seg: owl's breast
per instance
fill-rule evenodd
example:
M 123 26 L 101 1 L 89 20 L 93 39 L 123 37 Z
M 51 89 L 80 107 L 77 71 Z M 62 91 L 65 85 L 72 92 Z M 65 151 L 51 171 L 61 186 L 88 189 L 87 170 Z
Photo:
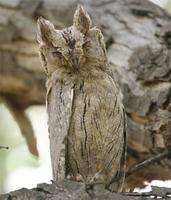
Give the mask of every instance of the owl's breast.
M 106 74 L 103 79 L 85 80 L 81 82 L 76 84 L 74 88 L 74 97 L 73 101 L 72 114 L 68 136 L 67 145 L 68 167 L 68 173 L 75 177 L 80 174 L 87 183 L 91 178 L 99 173 L 103 181 L 109 182 L 110 177 L 117 171 L 122 153 L 122 149 L 124 141 L 123 136 L 124 129 L 123 114 L 123 109 L 119 94 L 119 92 L 112 79 Z

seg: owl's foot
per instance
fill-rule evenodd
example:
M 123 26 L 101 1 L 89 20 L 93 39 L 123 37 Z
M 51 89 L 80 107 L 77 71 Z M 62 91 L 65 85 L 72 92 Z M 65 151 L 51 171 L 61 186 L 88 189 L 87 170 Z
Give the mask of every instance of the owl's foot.
M 67 179 L 74 181 L 81 182 L 85 182 L 81 174 L 77 174 L 76 176 L 71 175 L 67 175 Z
M 103 190 L 105 189 L 105 185 L 101 183 L 92 183 L 94 184 L 90 183 L 92 184 L 86 184 L 85 187 L 86 192 L 91 196 L 89 197 L 93 197 L 94 195 L 94 193 L 98 193 Z

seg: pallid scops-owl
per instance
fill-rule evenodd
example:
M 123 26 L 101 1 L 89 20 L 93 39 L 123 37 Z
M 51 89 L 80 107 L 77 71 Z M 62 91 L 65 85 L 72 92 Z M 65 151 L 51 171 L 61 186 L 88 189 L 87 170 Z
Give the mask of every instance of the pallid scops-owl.
M 61 30 L 56 30 L 52 23 L 40 17 L 38 20 L 38 38 L 40 54 L 42 59 L 44 68 L 47 74 L 47 101 L 48 123 L 50 142 L 50 146 L 53 175 L 54 180 L 68 178 L 72 180 L 81 181 L 87 184 L 102 184 L 105 188 L 116 192 L 121 191 L 124 179 L 125 153 L 126 145 L 125 122 L 125 115 L 119 88 L 112 77 L 109 72 L 109 65 L 102 33 L 98 28 L 92 27 L 90 18 L 86 11 L 79 5 L 75 12 L 72 26 Z

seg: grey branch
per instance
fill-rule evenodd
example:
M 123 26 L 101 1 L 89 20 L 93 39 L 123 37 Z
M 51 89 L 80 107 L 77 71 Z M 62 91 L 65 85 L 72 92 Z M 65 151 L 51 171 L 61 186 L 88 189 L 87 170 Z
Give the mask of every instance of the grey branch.
M 151 164 L 159 161 L 163 159 L 168 157 L 171 152 L 171 150 L 166 150 L 163 152 L 158 154 L 151 157 L 147 159 L 142 162 L 139 163 L 127 170 L 126 175 L 126 177 L 133 174 L 139 170 L 140 170 L 145 167 Z
M 124 96 L 124 103 L 127 113 L 129 113 L 127 130 L 129 135 L 128 142 L 128 147 L 134 151 L 128 153 L 129 167 L 143 159 L 146 152 L 150 158 L 152 155 L 151 149 L 164 148 L 171 146 L 171 114 L 170 110 L 171 106 L 170 100 L 171 82 L 171 67 L 170 63 L 171 57 L 171 44 L 169 35 L 171 32 L 171 16 L 162 9 L 151 2 L 147 1 L 134 0 L 100 0 L 96 1 L 84 0 L 79 0 L 79 3 L 83 4 L 93 20 L 94 24 L 102 29 L 107 45 L 108 56 L 112 65 L 111 69 L 118 72 L 118 77 Z M 33 1 L 35 0 L 20 0 L 11 1 L 8 0 L 4 1 L 0 1 L 0 7 L 2 11 L 0 14 L 1 31 L 0 36 L 0 101 L 6 102 L 16 108 L 22 119 L 22 111 L 32 105 L 44 104 L 45 94 L 45 74 L 41 68 L 37 52 L 35 19 L 41 15 L 53 22 L 57 28 L 61 29 L 72 24 L 72 17 L 78 0 L 51 1 L 47 0 Z M 171 179 L 170 167 L 171 165 L 171 159 L 165 159 L 165 166 L 159 162 L 143 167 L 139 174 L 137 180 L 137 174 L 130 176 L 125 180 L 129 188 L 140 187 L 144 181 L 150 181 L 154 179 L 163 180 Z M 26 132 L 24 127 L 23 135 Z M 17 124 L 21 123 L 20 119 Z
M 0 146 L 0 149 L 9 149 L 9 147 L 5 146 Z
M 87 193 L 85 189 L 85 185 L 83 183 L 68 181 L 70 180 L 65 180 L 61 183 L 57 183 L 53 182 L 52 184 L 47 184 L 43 183 L 38 185 L 37 188 L 29 189 L 24 188 L 4 195 L 0 196 L 0 200 L 14 199 L 17 200 L 23 199 L 26 200 L 30 199 L 34 200 L 43 199 L 49 199 L 54 200 L 58 199 L 67 200 L 77 200 L 75 199 L 84 200 L 102 200 L 106 199 L 111 200 L 147 200 L 152 199 L 163 198 L 167 199 L 170 198 L 171 193 L 171 189 L 169 188 L 152 187 L 152 191 L 148 193 L 112 193 L 106 190 L 97 187 L 93 189 Z

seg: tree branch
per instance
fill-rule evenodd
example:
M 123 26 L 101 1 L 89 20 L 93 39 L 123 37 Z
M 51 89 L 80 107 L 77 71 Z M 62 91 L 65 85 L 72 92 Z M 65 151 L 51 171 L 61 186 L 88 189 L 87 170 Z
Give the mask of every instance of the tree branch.
M 77 200 L 75 199 L 84 200 L 102 200 L 106 199 L 111 200 L 143 200 L 156 199 L 160 198 L 164 199 L 170 198 L 171 192 L 171 188 L 152 187 L 152 191 L 147 193 L 113 193 L 106 190 L 100 187 L 95 187 L 90 190 L 92 191 L 87 192 L 85 188 L 85 184 L 84 183 L 76 182 L 68 180 L 65 180 L 61 182 L 54 182 L 51 184 L 42 183 L 37 185 L 37 188 L 29 189 L 23 188 L 19 190 L 8 193 L 1 196 L 0 197 L 1 200 L 14 199 L 22 199 L 26 200 L 30 199 L 34 200 L 43 199 L 49 199 L 54 200 L 58 199 L 67 200 Z
M 160 161 L 160 160 L 165 158 L 168 157 L 171 152 L 171 150 L 166 150 L 163 152 L 158 154 L 147 159 L 142 162 L 139 163 L 127 170 L 126 175 L 126 177 L 131 175 L 139 170 L 140 170 L 145 167 L 153 163 Z
M 9 147 L 4 146 L 0 146 L 0 149 L 9 149 Z

